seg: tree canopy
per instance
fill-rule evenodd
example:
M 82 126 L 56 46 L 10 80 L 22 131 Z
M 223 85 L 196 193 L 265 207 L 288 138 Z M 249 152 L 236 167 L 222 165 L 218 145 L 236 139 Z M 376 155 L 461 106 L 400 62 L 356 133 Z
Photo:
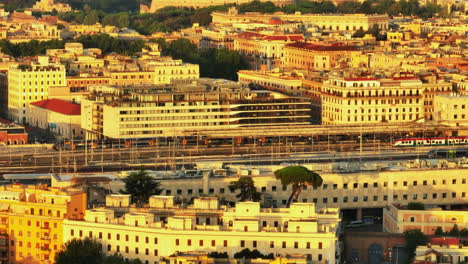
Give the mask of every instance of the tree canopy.
M 407 230 L 403 233 L 405 238 L 405 245 L 406 251 L 408 255 L 408 260 L 412 260 L 413 259 L 415 255 L 415 251 L 417 247 L 418 246 L 422 245 L 426 245 L 428 241 L 428 237 L 419 229 L 409 229 L 411 230 Z
M 138 259 L 130 260 L 125 260 L 121 255 L 117 254 L 112 255 L 108 256 L 102 252 L 102 245 L 97 241 L 93 239 L 89 238 L 84 239 L 75 239 L 68 241 L 65 245 L 64 249 L 56 255 L 55 260 L 55 264 L 139 264 L 143 263 Z
M 323 180 L 320 175 L 302 166 L 290 166 L 274 171 L 276 178 L 280 180 L 283 186 L 292 185 L 292 192 L 288 200 L 287 204 L 288 208 L 293 200 L 297 200 L 302 190 L 304 190 L 307 186 L 320 187 L 322 184 Z
M 125 189 L 120 192 L 126 194 L 130 194 L 134 203 L 136 203 L 140 205 L 148 202 L 151 195 L 159 195 L 163 190 L 160 186 L 160 182 L 159 182 L 148 174 L 145 170 L 140 170 L 131 173 L 123 179 L 125 185 Z
M 425 210 L 425 205 L 423 203 L 417 202 L 409 202 L 407 206 L 408 210 Z
M 164 39 L 152 40 L 158 43 L 162 49 L 163 55 L 167 55 L 172 57 L 175 59 L 182 59 L 183 61 L 200 65 L 200 77 L 216 78 L 220 78 L 232 80 L 237 80 L 237 73 L 239 70 L 247 68 L 247 64 L 237 51 L 229 50 L 225 48 L 216 49 L 212 48 L 206 48 L 198 49 L 196 45 L 190 42 L 190 40 L 184 38 L 180 38 L 167 44 Z
M 63 251 L 59 252 L 56 256 L 55 260 L 56 264 L 101 264 L 105 256 L 102 251 L 101 244 L 95 240 L 88 238 L 83 239 L 74 239 L 66 243 Z
M 257 258 L 266 259 L 274 259 L 274 254 L 272 253 L 265 255 L 260 252 L 257 249 L 251 250 L 247 248 L 246 248 L 241 251 L 234 254 L 234 258 L 237 259 L 245 258 L 246 259 L 259 259 Z
M 231 191 L 234 191 L 239 190 L 240 192 L 236 196 L 241 202 L 246 201 L 252 201 L 256 202 L 261 200 L 261 193 L 257 191 L 257 189 L 253 180 L 252 177 L 246 176 L 244 176 L 239 178 L 239 180 L 231 182 L 228 187 Z
M 82 43 L 85 48 L 98 48 L 102 50 L 103 54 L 108 54 L 114 52 L 127 55 L 133 55 L 141 50 L 145 46 L 145 42 L 142 40 L 127 40 L 115 38 L 105 34 L 99 34 L 97 35 L 86 35 L 78 37 L 72 40 L 62 41 L 64 40 L 58 40 L 42 41 L 32 40 L 28 42 L 24 42 L 15 44 L 5 39 L 0 40 L 0 48 L 3 53 L 16 57 L 31 56 L 35 56 L 45 54 L 47 49 L 63 49 L 66 42 L 77 42 Z

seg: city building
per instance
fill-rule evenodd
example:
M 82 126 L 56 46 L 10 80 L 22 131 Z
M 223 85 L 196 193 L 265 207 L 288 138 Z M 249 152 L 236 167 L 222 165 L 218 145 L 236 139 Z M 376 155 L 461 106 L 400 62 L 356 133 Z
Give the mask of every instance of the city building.
M 162 1 L 152 0 L 150 6 L 144 5 L 140 5 L 140 13 L 153 13 L 162 8 L 169 6 L 185 7 L 194 8 L 199 8 L 211 6 L 230 4 L 237 4 L 237 5 L 251 2 L 253 0 L 184 0 L 180 1 L 170 0 Z M 282 6 L 295 3 L 293 0 L 274 0 L 272 1 L 275 5 Z M 266 1 L 262 0 L 260 1 Z
M 54 10 L 59 13 L 68 12 L 72 11 L 72 10 L 69 4 L 63 3 L 57 3 L 56 4 L 54 0 L 41 0 L 36 2 L 30 10 L 32 11 L 45 12 L 53 12 Z
M 295 72 L 288 72 L 282 71 L 278 68 L 273 69 L 275 70 L 269 71 L 258 71 L 242 70 L 238 72 L 238 77 L 239 83 L 244 85 L 255 84 L 259 85 L 264 88 L 270 90 L 291 95 L 301 95 L 302 81 L 303 83 L 304 77 L 302 74 Z
M 32 126 L 47 130 L 64 138 L 70 139 L 83 136 L 83 133 L 81 129 L 81 106 L 78 104 L 58 99 L 47 99 L 31 103 L 29 108 L 27 110 L 27 123 Z
M 54 25 L 46 23 L 41 23 L 34 21 L 29 21 L 27 22 L 10 22 L 6 23 L 0 22 L 0 38 L 4 38 L 15 44 L 24 42 L 28 42 L 32 40 L 45 41 L 53 40 L 57 39 L 61 39 L 61 30 L 58 29 L 57 25 Z
M 292 14 L 279 13 L 271 14 L 254 12 L 240 13 L 238 11 L 234 6 L 226 12 L 214 12 L 211 14 L 212 18 L 212 23 L 219 24 L 227 24 L 240 23 L 255 22 L 266 23 L 273 17 L 281 19 L 282 21 L 297 22 L 302 22 L 307 27 L 316 27 L 324 31 L 343 31 L 354 32 L 360 29 L 366 31 L 372 28 L 376 25 L 381 29 L 384 30 L 388 29 L 388 23 L 389 19 L 387 15 L 346 14 L 303 14 L 299 12 Z
M 283 257 L 276 257 L 272 259 L 241 259 L 210 257 L 209 253 L 197 251 L 189 251 L 187 252 L 178 252 L 172 256 L 166 257 L 162 257 L 158 263 L 165 264 L 184 264 L 195 263 L 202 264 L 221 263 L 242 264 L 240 263 L 251 264 L 283 264 L 290 263 L 303 264 L 307 264 L 308 260 L 306 255 L 298 254 L 289 254 Z
M 238 51 L 249 63 L 251 68 L 259 70 L 261 65 L 266 65 L 267 70 L 281 66 L 282 61 L 286 58 L 287 54 L 283 50 L 285 45 L 297 41 L 304 41 L 304 36 L 301 34 L 279 34 L 267 35 L 254 32 L 244 32 L 235 36 L 234 37 L 234 50 Z
M 322 124 L 350 124 L 358 122 L 365 123 L 378 123 L 382 122 L 393 123 L 413 122 L 421 119 L 432 120 L 432 114 L 434 111 L 434 95 L 441 94 L 446 94 L 452 92 L 452 84 L 447 82 L 435 83 L 423 83 L 418 77 L 410 76 L 400 76 L 402 77 L 379 78 L 352 78 L 332 77 L 327 81 L 324 82 L 321 95 L 322 99 Z
M 83 219 L 86 207 L 86 194 L 80 191 L 71 191 L 49 188 L 45 185 L 27 186 L 19 184 L 14 184 L 0 187 L 0 227 L 1 233 L 8 234 L 9 263 L 50 263 L 54 260 L 56 253 L 62 250 L 63 242 L 63 234 L 62 223 L 64 219 L 73 219 L 78 220 Z
M 28 144 L 28 133 L 26 132 L 24 127 L 7 120 L 0 118 L 0 145 L 9 145 Z
M 435 264 L 442 263 L 451 264 L 464 263 L 468 262 L 468 247 L 462 243 L 459 238 L 441 237 L 439 238 L 431 238 L 428 244 L 424 246 L 418 246 L 415 252 L 416 256 L 413 262 L 415 264 Z
M 386 208 L 384 210 L 383 225 L 384 231 L 395 233 L 401 233 L 410 229 L 419 229 L 427 235 L 433 235 L 437 227 L 441 227 L 444 232 L 449 232 L 456 223 L 459 229 L 468 228 L 468 216 L 466 210 L 446 209 L 444 207 L 430 206 L 426 206 L 425 210 L 411 210 L 404 206 L 397 204 L 391 204 Z
M 315 188 L 308 187 L 302 191 L 298 201 L 306 203 L 311 202 L 315 204 L 317 208 L 339 208 L 343 210 L 355 211 L 358 220 L 370 210 L 387 207 L 392 204 L 397 203 L 403 206 L 411 202 L 418 202 L 440 206 L 466 204 L 467 194 L 466 188 L 467 184 L 466 168 L 450 168 L 431 167 L 416 169 L 387 170 L 379 169 L 377 164 L 368 164 L 365 171 L 353 172 L 349 170 L 357 167 L 357 163 L 343 164 L 328 164 L 308 164 L 304 166 L 320 174 L 324 181 L 321 187 Z M 242 176 L 252 176 L 258 191 L 262 193 L 262 202 L 264 206 L 285 207 L 292 190 L 291 186 L 283 186 L 273 173 L 277 169 L 284 167 L 276 164 L 275 166 L 251 167 L 231 166 L 227 169 L 216 169 L 203 175 L 188 175 L 184 176 L 159 174 L 156 176 L 162 178 L 160 187 L 164 189 L 162 195 L 172 195 L 180 198 L 191 199 L 202 194 L 215 195 L 230 201 L 235 201 L 238 193 L 230 191 L 228 185 Z M 123 188 L 124 184 L 120 181 L 114 181 L 110 188 L 115 192 Z M 342 171 L 331 172 L 331 167 L 344 167 Z M 434 175 L 442 175 L 438 178 L 431 180 Z M 387 164 L 379 166 L 392 167 Z M 371 171 L 372 166 L 375 170 Z
M 450 95 L 440 95 L 434 97 L 434 108 L 436 112 L 434 114 L 434 121 L 445 125 L 452 126 L 468 126 L 468 95 L 461 95 L 454 94 Z
M 116 213 L 119 210 L 129 210 L 123 207 L 101 208 L 87 210 L 84 221 L 64 220 L 64 241 L 76 238 L 92 237 L 103 243 L 103 251 L 110 254 L 117 253 L 129 259 L 139 258 L 145 263 L 153 263 L 181 251 L 226 252 L 232 258 L 235 253 L 247 248 L 251 250 L 256 249 L 266 255 L 272 253 L 276 256 L 285 256 L 289 254 L 296 254 L 305 255 L 315 263 L 334 263 L 339 256 L 337 237 L 340 220 L 337 208 L 331 208 L 316 210 L 313 203 L 293 203 L 290 208 L 279 209 L 275 208 L 261 209 L 259 202 L 237 202 L 234 208 L 219 207 L 216 197 L 202 197 L 194 199 L 194 205 L 186 208 L 177 207 L 166 202 L 173 200 L 173 197 L 163 197 L 159 198 L 153 196 L 152 200 L 163 200 L 150 202 L 149 208 L 136 211 L 132 210 L 119 218 Z
M 8 113 L 11 119 L 20 123 L 26 123 L 26 113 L 27 109 L 31 103 L 41 100 L 48 99 L 49 89 L 52 87 L 62 86 L 66 85 L 65 67 L 63 65 L 55 63 L 49 63 L 49 57 L 39 57 L 38 62 L 33 62 L 29 64 L 24 64 L 10 67 L 8 73 Z
M 350 46 L 345 44 L 337 43 L 328 44 L 301 42 L 297 42 L 293 43 L 287 44 L 284 47 L 284 56 L 282 62 L 282 66 L 286 68 L 310 70 L 331 70 L 339 67 L 348 67 L 347 62 L 353 55 L 359 53 L 354 46 Z M 344 66 L 340 65 L 341 62 L 345 62 Z
M 185 129 L 227 128 L 281 125 L 293 125 L 308 124 L 310 117 L 310 104 L 306 98 L 288 96 L 280 93 L 268 91 L 251 90 L 231 81 L 210 79 L 189 79 L 185 80 L 178 80 L 169 85 L 151 86 L 111 86 L 98 88 L 81 102 L 82 108 L 82 128 L 90 134 L 112 138 L 143 138 L 180 136 Z

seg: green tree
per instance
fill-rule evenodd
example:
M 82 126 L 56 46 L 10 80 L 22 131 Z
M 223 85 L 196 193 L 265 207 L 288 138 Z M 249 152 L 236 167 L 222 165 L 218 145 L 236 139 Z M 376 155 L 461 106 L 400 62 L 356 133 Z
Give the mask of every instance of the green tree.
M 354 13 L 358 13 L 361 7 L 361 4 L 358 2 L 350 1 L 346 1 L 339 4 L 338 5 L 336 9 L 337 12 L 342 13 L 347 13 L 345 14 Z
M 408 210 L 425 210 L 425 205 L 423 203 L 417 202 L 409 202 L 407 206 Z
M 56 255 L 55 260 L 56 264 L 101 264 L 105 257 L 101 249 L 101 244 L 95 240 L 89 238 L 81 239 L 74 239 L 66 243 L 63 251 L 60 252 Z
M 434 232 L 434 235 L 437 236 L 443 236 L 444 234 L 443 230 L 441 226 L 438 226 Z
M 427 236 L 419 229 L 411 229 L 409 230 L 408 230 L 403 233 L 405 238 L 405 245 L 406 251 L 408 255 L 408 260 L 412 261 L 415 255 L 415 251 L 417 247 L 418 246 L 427 244 L 428 240 Z
M 297 200 L 302 190 L 304 190 L 307 186 L 320 187 L 322 184 L 323 180 L 320 175 L 302 166 L 290 166 L 277 170 L 274 173 L 277 179 L 280 179 L 283 186 L 292 185 L 292 192 L 289 198 L 287 203 L 287 207 L 289 207 L 292 201 Z
M 460 230 L 460 236 L 463 237 L 468 237 L 468 229 L 466 228 L 464 228 Z
M 458 228 L 457 224 L 454 224 L 453 228 L 450 230 L 448 234 L 451 236 L 458 237 L 460 234 L 460 232 Z
M 160 188 L 160 183 L 152 177 L 144 170 L 138 170 L 140 171 L 133 172 L 123 179 L 123 181 L 125 184 L 125 189 L 120 192 L 126 194 L 130 194 L 134 203 L 136 203 L 140 205 L 148 202 L 150 196 L 154 195 L 158 195 L 164 190 Z
M 232 191 L 234 191 L 239 190 L 240 192 L 236 196 L 241 202 L 246 201 L 252 201 L 257 202 L 261 200 L 261 193 L 257 191 L 257 189 L 253 180 L 252 177 L 246 176 L 241 176 L 238 181 L 233 181 L 229 184 L 228 188 Z
M 363 38 L 365 35 L 366 34 L 364 30 L 360 29 L 359 29 L 351 36 L 354 38 Z
M 248 259 L 255 259 L 259 258 L 264 259 L 274 259 L 274 257 L 273 253 L 271 253 L 267 255 L 262 254 L 262 253 L 255 249 L 251 251 L 250 249 L 246 248 L 241 251 L 234 254 L 234 258 L 237 259 L 243 258 Z
M 99 17 L 96 11 L 94 10 L 92 11 L 84 17 L 83 24 L 88 25 L 93 25 L 97 23 L 99 23 Z

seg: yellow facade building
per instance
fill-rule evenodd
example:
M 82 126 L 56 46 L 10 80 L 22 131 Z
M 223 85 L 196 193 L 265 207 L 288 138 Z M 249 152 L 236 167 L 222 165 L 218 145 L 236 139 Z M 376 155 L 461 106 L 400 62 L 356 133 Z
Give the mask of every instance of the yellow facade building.
M 308 188 L 302 192 L 298 202 L 314 202 L 317 208 L 325 208 L 330 207 L 344 209 L 371 208 L 382 208 L 394 203 L 405 205 L 411 202 L 419 202 L 436 205 L 459 204 L 467 203 L 467 182 L 466 169 L 440 169 L 434 168 L 430 169 L 391 171 L 373 171 L 354 173 L 341 173 L 319 172 L 324 180 L 322 186 L 316 189 Z M 171 178 L 161 181 L 161 186 L 164 190 L 163 194 L 168 195 L 182 196 L 186 198 L 196 197 L 202 193 L 224 197 L 228 200 L 235 200 L 237 192 L 231 192 L 228 187 L 233 178 L 229 177 L 212 177 L 208 179 L 202 178 L 193 178 L 183 179 Z M 239 171 L 244 175 L 252 175 L 258 190 L 263 193 L 262 201 L 282 208 L 287 204 L 287 200 L 292 191 L 290 186 L 283 187 L 271 172 L 282 167 L 280 166 L 269 168 L 270 172 L 263 172 L 258 175 L 258 171 L 251 170 Z M 318 165 L 304 165 L 313 171 L 320 171 L 325 167 Z M 434 175 L 443 175 L 438 179 L 432 179 Z M 115 186 L 115 191 L 121 189 L 123 185 Z
M 26 112 L 30 103 L 41 100 L 48 99 L 49 89 L 55 86 L 62 86 L 66 85 L 66 76 L 65 67 L 60 64 L 49 64 L 49 57 L 39 57 L 38 63 L 32 63 L 29 65 L 10 66 L 8 74 L 8 112 L 11 119 L 20 123 L 26 123 Z
M 242 70 L 238 72 L 239 82 L 247 86 L 251 83 L 260 85 L 266 89 L 288 94 L 295 95 L 301 95 L 302 84 L 304 77 L 301 75 L 294 72 L 284 72 L 277 69 L 271 71 L 256 71 Z
M 31 9 L 34 11 L 45 12 L 51 12 L 55 10 L 60 13 L 64 12 L 68 12 L 72 11 L 72 9 L 69 4 L 63 3 L 57 3 L 56 4 L 54 0 L 39 0 L 41 1 L 37 1 Z
M 52 263 L 55 257 L 55 254 L 61 250 L 63 245 L 63 236 L 62 223 L 64 219 L 83 219 L 86 208 L 86 194 L 79 191 L 66 191 L 45 186 L 24 186 L 19 184 L 8 186 L 2 186 L 0 189 L 0 228 L 2 232 L 8 234 L 8 241 L 9 251 L 8 253 L 9 263 Z
M 282 62 L 282 66 L 286 68 L 310 70 L 331 70 L 340 66 L 340 62 L 345 62 L 355 54 L 359 54 L 355 47 L 339 43 L 335 43 L 326 45 L 303 42 L 296 42 L 285 45 L 284 50 L 284 56 Z
M 235 4 L 239 5 L 251 2 L 253 0 L 184 0 L 180 1 L 172 0 L 163 0 L 165 1 L 152 0 L 150 6 L 144 5 L 140 5 L 140 13 L 153 13 L 162 8 L 169 6 L 186 7 L 195 8 L 199 8 L 218 5 Z M 295 3 L 293 0 L 271 0 L 275 5 L 282 6 Z M 260 1 L 266 1 L 262 0 Z
M 295 22 L 302 22 L 308 27 L 315 26 L 324 31 L 343 31 L 354 32 L 360 29 L 367 31 L 376 25 L 383 30 L 388 29 L 388 15 L 377 15 L 355 14 L 302 14 L 300 11 L 293 14 L 278 13 L 274 14 L 261 13 L 255 12 L 239 13 L 235 7 L 231 7 L 227 12 L 214 12 L 211 14 L 213 23 L 226 24 L 256 22 L 266 23 L 274 16 L 284 21 Z
M 137 86 L 131 87 L 125 86 L 113 87 L 115 86 L 102 87 L 103 92 L 92 94 L 81 102 L 82 128 L 92 134 L 113 138 L 144 138 L 181 136 L 186 129 L 227 128 L 281 125 L 295 125 L 308 124 L 310 116 L 309 109 L 310 104 L 306 98 L 289 96 L 270 91 L 257 91 L 242 87 L 237 83 L 225 80 L 203 79 L 190 79 L 186 80 L 178 80 L 169 85 L 151 86 Z
M 268 70 L 281 66 L 282 62 L 286 57 L 287 55 L 284 50 L 284 46 L 289 43 L 292 43 L 296 41 L 303 41 L 305 37 L 301 34 L 284 34 L 266 35 L 253 32 L 245 32 L 233 37 L 234 41 L 234 50 L 238 51 L 249 63 L 251 68 L 256 69 L 260 69 L 261 65 L 265 65 Z
M 435 96 L 434 101 L 434 107 L 435 111 L 434 116 L 434 121 L 447 125 L 452 126 L 468 126 L 468 95 L 458 95 L 454 94 L 452 95 L 443 95 Z
M 398 204 L 392 204 L 385 208 L 384 207 L 383 222 L 383 227 L 384 231 L 394 233 L 402 233 L 407 230 L 414 229 L 419 229 L 424 233 L 428 235 L 433 235 L 437 227 L 441 227 L 444 232 L 449 232 L 453 227 L 456 224 L 460 230 L 464 228 L 468 228 L 468 218 L 467 211 L 461 210 L 446 210 L 441 207 L 426 207 L 425 210 L 410 210 L 406 207 Z
M 452 87 L 451 83 L 423 83 L 419 78 L 410 76 L 408 77 L 397 77 L 377 79 L 375 78 L 332 78 L 324 83 L 322 93 L 322 124 L 350 124 L 358 122 L 365 123 L 378 123 L 383 122 L 392 123 L 413 122 L 417 120 L 425 118 L 431 121 L 434 110 L 434 94 L 446 94 L 452 92 Z
M 216 252 L 227 252 L 231 258 L 237 252 L 247 248 L 251 250 L 256 249 L 262 253 L 278 255 L 297 254 L 308 255 L 310 260 L 314 263 L 334 263 L 339 254 L 337 242 L 337 233 L 339 226 L 339 214 L 337 208 L 332 208 L 316 210 L 313 203 L 293 203 L 290 208 L 278 209 L 273 208 L 261 209 L 258 202 L 238 202 L 234 208 L 219 208 L 217 198 L 202 198 L 195 199 L 194 205 L 185 209 L 174 206 L 150 203 L 150 207 L 139 211 L 132 211 L 119 218 L 113 210 L 128 209 L 120 207 L 115 208 L 87 210 L 84 221 L 64 220 L 64 241 L 76 238 L 93 237 L 102 243 L 104 252 L 111 254 L 118 253 L 129 259 L 139 258 L 145 263 L 156 263 L 163 257 L 168 257 L 177 252 L 193 251 Z M 163 197 L 163 200 L 174 199 L 170 197 Z

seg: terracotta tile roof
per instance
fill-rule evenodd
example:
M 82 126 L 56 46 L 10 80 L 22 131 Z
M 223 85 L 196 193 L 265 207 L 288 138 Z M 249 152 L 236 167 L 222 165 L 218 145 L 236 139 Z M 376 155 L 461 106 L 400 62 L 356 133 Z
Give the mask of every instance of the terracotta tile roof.
M 249 39 L 255 39 L 271 41 L 299 41 L 304 40 L 304 36 L 300 34 L 295 34 L 275 35 L 266 35 L 254 32 L 244 32 L 237 35 L 238 38 Z
M 460 244 L 460 240 L 457 238 L 443 237 L 440 237 L 436 238 L 432 238 L 430 239 L 430 243 L 433 245 L 458 245 Z
M 31 106 L 32 105 L 43 108 L 48 110 L 66 115 L 80 115 L 81 113 L 81 106 L 78 104 L 65 101 L 58 99 L 47 99 L 40 101 L 31 103 Z
M 317 51 L 354 51 L 357 49 L 353 46 L 352 46 L 340 43 L 334 43 L 330 45 L 321 45 L 304 42 L 294 42 L 296 43 L 291 43 L 286 45 L 286 47 L 290 47 L 303 49 Z

